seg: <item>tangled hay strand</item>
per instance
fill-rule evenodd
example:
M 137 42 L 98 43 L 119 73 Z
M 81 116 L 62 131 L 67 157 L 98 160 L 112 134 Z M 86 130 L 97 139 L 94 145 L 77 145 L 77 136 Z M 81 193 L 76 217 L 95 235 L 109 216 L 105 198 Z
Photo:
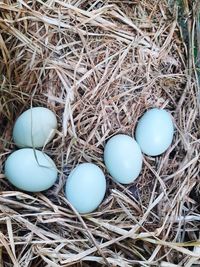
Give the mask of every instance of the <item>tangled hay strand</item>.
M 0 266 L 8 267 L 13 266 L 50 266 L 54 267 L 63 266 L 191 266 L 195 263 L 200 265 L 198 252 L 200 219 L 199 212 L 199 119 L 198 84 L 195 73 L 190 46 L 194 39 L 196 17 L 191 15 L 197 5 L 189 6 L 185 0 L 185 17 L 188 21 L 189 42 L 185 44 L 179 24 L 176 5 L 170 9 L 167 1 L 146 0 L 136 1 L 90 1 L 76 0 L 66 1 L 52 0 L 20 1 L 6 0 L 0 3 L 0 77 L 1 85 L 0 98 L 1 168 L 0 181 L 1 185 L 0 202 Z M 57 115 L 59 126 L 56 138 L 42 149 L 55 160 L 59 171 L 58 183 L 45 193 L 29 194 L 18 191 L 9 184 L 4 176 L 3 166 L 6 158 L 15 148 L 12 139 L 12 127 L 17 116 L 32 105 L 50 107 Z M 102 158 L 105 142 L 111 136 L 117 133 L 125 133 L 133 136 L 137 120 L 150 107 L 160 107 L 168 109 L 173 114 L 176 131 L 172 146 L 162 156 L 154 158 L 144 156 L 143 169 L 137 181 L 128 186 L 116 184 L 106 171 Z M 81 162 L 94 162 L 104 170 L 107 176 L 107 194 L 101 206 L 91 214 L 80 216 L 64 197 L 63 187 L 67 176 L 74 166 Z

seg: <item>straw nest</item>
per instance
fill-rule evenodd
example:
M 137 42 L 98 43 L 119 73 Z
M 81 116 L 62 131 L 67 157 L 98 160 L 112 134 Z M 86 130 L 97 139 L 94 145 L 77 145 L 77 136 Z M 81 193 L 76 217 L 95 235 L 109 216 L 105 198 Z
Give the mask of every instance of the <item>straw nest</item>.
M 1 165 L 0 184 L 1 188 L 0 199 L 0 266 L 31 266 L 36 267 L 49 266 L 53 267 L 64 266 L 167 266 L 200 266 L 199 239 L 200 218 L 199 213 L 200 190 L 199 183 L 199 117 L 198 72 L 195 65 L 199 50 L 199 34 L 197 10 L 198 6 L 185 1 L 178 7 L 170 1 L 145 0 L 123 1 L 46 0 L 24 1 L 6 0 L 0 3 L 0 82 L 1 86 L 0 97 L 1 104 L 0 111 Z M 57 115 L 59 126 L 56 138 L 42 150 L 55 159 L 59 172 L 59 177 L 56 185 L 45 193 L 30 194 L 19 191 L 8 183 L 4 176 L 4 161 L 11 152 L 16 149 L 12 141 L 12 129 L 14 121 L 22 111 L 28 109 L 31 105 L 50 107 Z M 172 146 L 161 156 L 154 158 L 144 156 L 143 169 L 138 179 L 132 185 L 124 186 L 116 183 L 106 172 L 102 157 L 106 140 L 114 134 L 123 133 L 133 136 L 138 118 L 150 107 L 162 107 L 170 111 L 173 116 L 176 130 Z M 80 162 L 94 162 L 105 171 L 107 178 L 107 191 L 104 201 L 94 213 L 81 216 L 73 209 L 64 197 L 63 187 L 68 174 Z

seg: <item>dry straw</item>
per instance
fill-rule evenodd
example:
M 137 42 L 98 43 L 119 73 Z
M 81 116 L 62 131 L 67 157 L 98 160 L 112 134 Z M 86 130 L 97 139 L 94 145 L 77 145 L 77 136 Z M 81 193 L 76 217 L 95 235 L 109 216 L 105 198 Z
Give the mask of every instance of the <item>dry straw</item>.
M 1 163 L 0 186 L 0 267 L 21 266 L 25 267 L 92 266 L 154 266 L 171 267 L 200 265 L 199 240 L 200 215 L 199 200 L 199 160 L 200 146 L 198 72 L 195 65 L 195 53 L 198 60 L 200 54 L 198 1 L 179 1 L 180 7 L 171 1 L 144 0 L 126 1 L 43 0 L 25 1 L 4 0 L 0 2 L 0 105 L 0 157 Z M 150 107 L 163 107 L 169 110 L 173 116 L 176 128 L 173 144 L 167 152 L 156 158 L 145 157 L 142 173 L 135 183 L 125 187 L 115 183 L 107 173 L 107 194 L 102 204 L 96 212 L 81 216 L 73 209 L 64 197 L 63 188 L 67 175 L 74 166 L 81 162 L 94 162 L 106 171 L 102 160 L 103 148 L 107 139 L 118 132 L 133 135 L 138 118 Z M 43 193 L 29 194 L 18 191 L 9 184 L 4 176 L 3 166 L 6 158 L 15 148 L 11 138 L 13 123 L 20 113 L 31 106 L 47 106 L 56 112 L 59 122 L 59 129 L 53 142 L 43 149 L 56 161 L 60 174 L 57 184 L 50 190 Z

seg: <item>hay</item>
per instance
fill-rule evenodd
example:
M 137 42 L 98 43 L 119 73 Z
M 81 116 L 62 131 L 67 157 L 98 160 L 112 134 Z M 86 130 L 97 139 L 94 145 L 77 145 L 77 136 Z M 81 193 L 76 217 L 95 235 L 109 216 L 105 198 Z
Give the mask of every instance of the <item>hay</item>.
M 0 182 L 1 189 L 0 198 L 0 266 L 31 266 L 35 267 L 49 266 L 53 267 L 64 266 L 185 266 L 189 267 L 195 263 L 200 267 L 200 256 L 197 249 L 200 244 L 199 188 L 199 110 L 198 71 L 193 51 L 194 45 L 199 52 L 198 3 L 189 4 L 187 0 L 180 2 L 179 8 L 171 1 L 144 0 L 138 1 L 96 1 L 72 0 L 68 1 L 50 0 L 23 1 L 5 0 L 0 5 L 0 81 L 1 85 L 0 98 L 1 167 Z M 99 209 L 91 214 L 80 216 L 70 205 L 64 197 L 63 188 L 66 177 L 74 166 L 81 162 L 94 162 L 106 172 L 102 157 L 105 141 L 111 136 L 117 133 L 133 134 L 138 118 L 150 107 L 165 107 L 173 114 L 176 131 L 172 147 L 164 154 L 158 158 L 144 157 L 143 171 L 135 183 L 125 187 L 113 181 L 107 173 L 107 194 Z M 12 142 L 12 129 L 14 121 L 22 111 L 29 108 L 32 104 L 36 106 L 47 106 L 56 112 L 59 123 L 59 128 L 56 138 L 43 149 L 56 161 L 59 172 L 58 183 L 45 193 L 29 194 L 18 191 L 9 184 L 3 174 L 3 165 L 6 158 L 15 148 Z

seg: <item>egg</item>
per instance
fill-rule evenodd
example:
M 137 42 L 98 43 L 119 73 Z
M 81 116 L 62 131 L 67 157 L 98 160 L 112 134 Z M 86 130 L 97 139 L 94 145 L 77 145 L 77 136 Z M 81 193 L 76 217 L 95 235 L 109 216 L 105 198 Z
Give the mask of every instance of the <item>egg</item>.
M 105 146 L 104 153 L 104 160 L 107 170 L 116 181 L 123 184 L 128 184 L 133 182 L 139 175 L 142 168 L 142 154 L 140 148 L 136 142 L 133 138 L 127 135 L 119 134 L 109 139 Z
M 89 213 L 95 210 L 99 206 L 103 199 L 106 191 L 106 180 L 104 174 L 100 168 L 94 164 L 90 163 L 82 163 L 75 167 L 70 174 L 66 182 L 65 193 L 66 197 L 79 213 Z
M 140 146 L 143 153 L 144 153 L 150 156 L 156 156 L 161 154 L 167 150 L 171 144 L 173 139 L 174 129 L 172 118 L 170 114 L 165 110 L 156 108 L 155 108 L 148 110 L 140 119 L 136 128 L 136 140 Z
M 16 121 L 13 130 L 13 137 L 15 144 L 19 147 L 32 147 L 37 148 L 42 147 L 47 143 L 52 140 L 55 134 L 55 132 L 57 128 L 57 120 L 55 114 L 50 110 L 46 108 L 42 107 L 34 107 L 32 108 L 27 110 L 20 115 Z
M 55 164 L 51 158 L 43 152 L 29 148 L 23 148 L 25 149 L 20 149 L 12 153 L 7 159 L 5 163 L 5 175 L 10 183 L 16 187 L 22 190 L 32 192 L 39 192 L 47 189 L 51 187 L 55 182 L 57 178 L 57 170 Z

